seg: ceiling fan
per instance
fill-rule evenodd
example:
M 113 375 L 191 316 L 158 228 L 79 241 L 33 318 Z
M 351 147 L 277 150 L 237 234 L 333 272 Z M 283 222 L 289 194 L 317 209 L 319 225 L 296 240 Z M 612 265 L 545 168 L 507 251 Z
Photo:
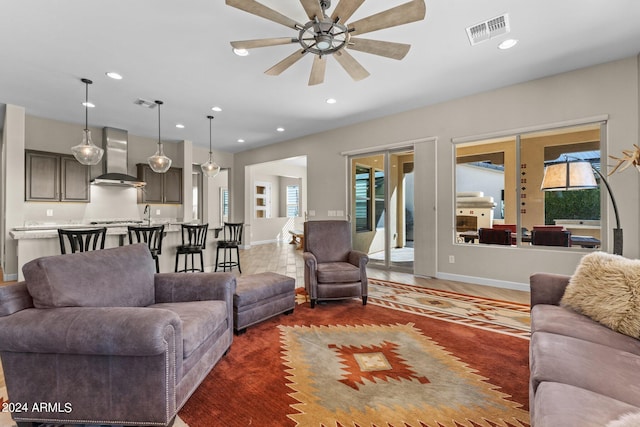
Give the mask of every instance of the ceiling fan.
M 266 71 L 268 75 L 279 75 L 309 53 L 315 54 L 308 85 L 323 84 L 325 73 L 327 55 L 333 55 L 338 62 L 356 82 L 369 76 L 369 72 L 345 49 L 350 49 L 400 60 L 409 52 L 410 45 L 406 44 L 355 37 L 354 36 L 422 20 L 426 14 L 425 0 L 414 0 L 348 24 L 346 23 L 356 10 L 363 4 L 365 0 L 340 0 L 330 17 L 326 12 L 331 6 L 331 0 L 299 0 L 310 20 L 306 23 L 300 23 L 254 0 L 226 0 L 226 4 L 236 8 L 297 30 L 298 38 L 287 37 L 260 39 L 230 42 L 234 49 L 247 49 L 298 43 L 301 48 Z

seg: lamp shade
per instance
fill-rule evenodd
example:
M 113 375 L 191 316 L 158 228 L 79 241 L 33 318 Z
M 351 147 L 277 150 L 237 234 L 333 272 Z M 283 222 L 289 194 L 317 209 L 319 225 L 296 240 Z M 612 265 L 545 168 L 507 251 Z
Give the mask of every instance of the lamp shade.
M 565 162 L 548 165 L 545 169 L 543 180 L 541 186 L 541 191 L 560 191 L 590 189 L 597 188 L 598 186 L 591 164 L 585 161 L 578 161 L 576 162 Z
M 154 172 L 160 173 L 164 173 L 168 171 L 172 163 L 172 160 L 164 154 L 162 141 L 161 140 L 161 122 L 160 109 L 162 104 L 163 106 L 163 101 L 157 100 L 155 102 L 157 106 L 158 112 L 158 146 L 157 150 L 154 155 L 148 158 L 148 163 L 151 168 Z
M 88 110 L 89 106 L 88 93 L 88 88 L 92 81 L 83 77 L 81 80 L 85 85 L 85 100 L 84 104 L 85 108 L 85 127 L 83 130 L 83 137 L 81 143 L 71 148 L 73 154 L 77 161 L 84 165 L 96 165 L 101 161 L 104 151 L 103 149 L 97 146 L 92 142 L 90 130 L 88 128 Z
M 201 170 L 207 177 L 212 178 L 218 175 L 220 170 L 220 166 L 213 160 L 212 147 L 212 141 L 211 128 L 213 116 L 206 116 L 209 120 L 210 127 L 209 150 L 209 157 L 207 162 L 201 164 Z
M 84 165 L 96 165 L 101 161 L 104 151 L 103 149 L 93 144 L 91 137 L 91 131 L 87 129 L 83 129 L 83 138 L 82 143 L 72 147 L 71 150 L 77 161 Z

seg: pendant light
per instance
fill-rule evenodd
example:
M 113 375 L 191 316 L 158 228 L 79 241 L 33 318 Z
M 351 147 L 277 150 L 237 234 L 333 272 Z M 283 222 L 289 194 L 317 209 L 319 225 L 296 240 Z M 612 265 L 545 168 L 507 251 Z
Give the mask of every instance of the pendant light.
M 151 168 L 154 172 L 161 173 L 167 172 L 171 165 L 172 160 L 165 155 L 163 151 L 163 146 L 161 140 L 160 123 L 160 109 L 163 102 L 156 99 L 155 103 L 157 104 L 158 112 L 158 147 L 156 153 L 152 156 L 148 158 L 148 163 Z
M 85 78 L 80 79 L 85 85 L 85 127 L 83 131 L 83 138 L 82 143 L 71 148 L 71 150 L 75 158 L 83 165 L 95 165 L 100 162 L 104 152 L 103 149 L 93 144 L 91 137 L 91 132 L 88 128 L 88 111 L 89 107 L 88 96 L 88 85 L 94 83 L 90 80 Z
M 212 122 L 213 116 L 206 116 L 209 120 L 210 124 L 209 151 L 209 160 L 201 165 L 201 169 L 205 175 L 211 178 L 215 177 L 220 172 L 220 166 L 214 162 L 212 155 L 212 138 L 211 134 L 212 130 Z

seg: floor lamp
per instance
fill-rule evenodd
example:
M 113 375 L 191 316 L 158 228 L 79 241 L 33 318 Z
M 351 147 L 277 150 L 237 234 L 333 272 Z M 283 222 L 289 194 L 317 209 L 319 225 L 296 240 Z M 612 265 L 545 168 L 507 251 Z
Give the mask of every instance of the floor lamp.
M 616 223 L 616 227 L 613 231 L 613 254 L 622 255 L 623 249 L 623 231 L 620 226 L 619 214 L 616 201 L 610 186 L 602 173 L 598 170 L 588 161 L 569 161 L 568 159 L 564 162 L 552 164 L 545 167 L 544 175 L 541 187 L 541 191 L 565 191 L 589 189 L 597 188 L 598 186 L 594 173 L 598 174 L 605 186 L 611 199 L 615 215 Z

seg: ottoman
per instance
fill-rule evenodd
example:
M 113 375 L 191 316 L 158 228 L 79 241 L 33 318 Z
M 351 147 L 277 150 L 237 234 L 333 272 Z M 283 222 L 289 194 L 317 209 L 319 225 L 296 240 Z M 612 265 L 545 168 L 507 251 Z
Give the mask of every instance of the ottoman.
M 233 300 L 234 324 L 234 331 L 238 334 L 244 333 L 247 327 L 282 313 L 291 314 L 295 306 L 295 279 L 290 277 L 271 272 L 265 272 L 252 275 L 242 276 L 237 279 L 237 285 Z

